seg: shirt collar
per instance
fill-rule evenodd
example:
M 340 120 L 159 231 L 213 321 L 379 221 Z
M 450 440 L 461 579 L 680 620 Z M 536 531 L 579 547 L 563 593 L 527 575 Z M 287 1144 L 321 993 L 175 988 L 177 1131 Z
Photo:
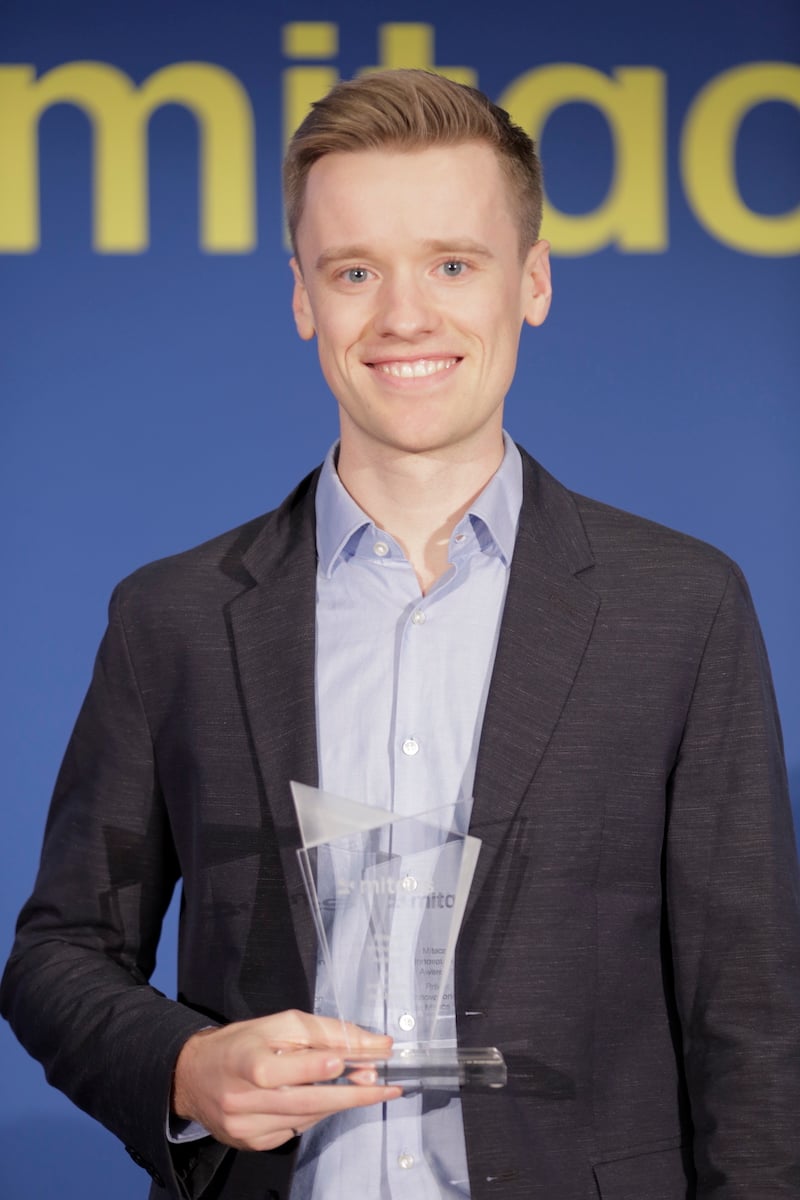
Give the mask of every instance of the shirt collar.
M 500 466 L 482 491 L 473 502 L 468 511 L 468 517 L 484 523 L 505 566 L 510 566 L 518 527 L 523 495 L 523 472 L 521 455 L 516 445 L 508 434 L 503 432 L 505 452 Z
M 498 554 L 507 568 L 511 562 L 522 500 L 522 462 L 518 449 L 508 434 L 504 432 L 504 457 L 498 469 L 471 505 L 460 525 L 470 520 L 483 552 Z M 350 544 L 366 528 L 371 528 L 376 536 L 387 537 L 371 520 L 350 495 L 339 479 L 335 464 L 338 447 L 337 442 L 328 452 L 322 467 L 316 493 L 316 537 L 319 566 L 325 576 L 330 577 Z

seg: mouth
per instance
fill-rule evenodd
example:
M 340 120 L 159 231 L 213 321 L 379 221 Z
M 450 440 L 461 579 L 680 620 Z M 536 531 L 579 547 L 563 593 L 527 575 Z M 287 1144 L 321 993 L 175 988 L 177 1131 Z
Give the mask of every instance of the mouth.
M 446 358 L 423 358 L 411 360 L 388 360 L 377 362 L 366 362 L 367 366 L 381 374 L 398 379 L 412 379 L 427 378 L 438 375 L 451 370 L 461 361 L 461 357 L 448 357 Z

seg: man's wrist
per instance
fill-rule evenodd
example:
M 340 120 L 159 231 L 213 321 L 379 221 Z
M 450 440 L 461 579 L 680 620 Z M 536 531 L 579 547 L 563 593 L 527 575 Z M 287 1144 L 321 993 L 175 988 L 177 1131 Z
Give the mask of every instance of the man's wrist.
M 177 1123 L 199 1124 L 193 1109 L 192 1090 L 190 1081 L 191 1075 L 191 1066 L 193 1062 L 198 1040 L 216 1031 L 219 1027 L 212 1025 L 198 1031 L 191 1035 L 183 1045 L 177 1057 L 173 1074 L 168 1121 L 169 1129 L 173 1128 L 173 1122 Z

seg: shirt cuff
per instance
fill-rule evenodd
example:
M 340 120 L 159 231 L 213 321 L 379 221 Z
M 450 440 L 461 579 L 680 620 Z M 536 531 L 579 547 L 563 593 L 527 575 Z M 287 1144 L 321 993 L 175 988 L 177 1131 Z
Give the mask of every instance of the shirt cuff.
M 167 1118 L 166 1129 L 167 1140 L 173 1144 L 177 1144 L 192 1141 L 211 1136 L 208 1132 L 199 1122 L 186 1120 L 177 1117 L 170 1113 Z
M 211 1136 L 207 1130 L 198 1122 L 181 1118 L 177 1116 L 168 1109 L 166 1123 L 166 1134 L 168 1142 L 175 1144 L 192 1141 Z M 215 1025 L 209 1025 L 203 1028 L 213 1029 L 219 1027 Z

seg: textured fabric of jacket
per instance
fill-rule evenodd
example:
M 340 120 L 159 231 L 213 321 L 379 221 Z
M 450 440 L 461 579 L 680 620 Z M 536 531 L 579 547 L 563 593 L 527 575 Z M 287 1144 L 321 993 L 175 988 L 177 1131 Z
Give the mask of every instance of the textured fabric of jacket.
M 472 829 L 483 844 L 457 955 L 456 996 L 460 1042 L 501 1047 L 510 1067 L 504 1091 L 463 1095 L 473 1200 L 774 1200 L 800 1196 L 800 928 L 797 871 L 778 723 L 764 649 L 745 583 L 734 563 L 706 545 L 569 492 L 524 455 L 525 497 L 479 752 Z M 54 1083 L 119 1136 L 154 1179 L 152 1195 L 209 1200 L 287 1200 L 294 1146 L 263 1154 L 236 1154 L 208 1139 L 176 1148 L 166 1142 L 164 1123 L 174 1061 L 184 1040 L 200 1027 L 310 1005 L 316 943 L 296 863 L 289 781 L 317 782 L 314 679 L 315 561 L 313 474 L 277 510 L 194 550 L 144 567 L 117 588 L 92 683 L 60 771 L 35 892 L 23 911 L 2 991 L 3 1012 Z M 164 911 L 179 877 L 183 888 L 177 1004 L 148 986 Z

